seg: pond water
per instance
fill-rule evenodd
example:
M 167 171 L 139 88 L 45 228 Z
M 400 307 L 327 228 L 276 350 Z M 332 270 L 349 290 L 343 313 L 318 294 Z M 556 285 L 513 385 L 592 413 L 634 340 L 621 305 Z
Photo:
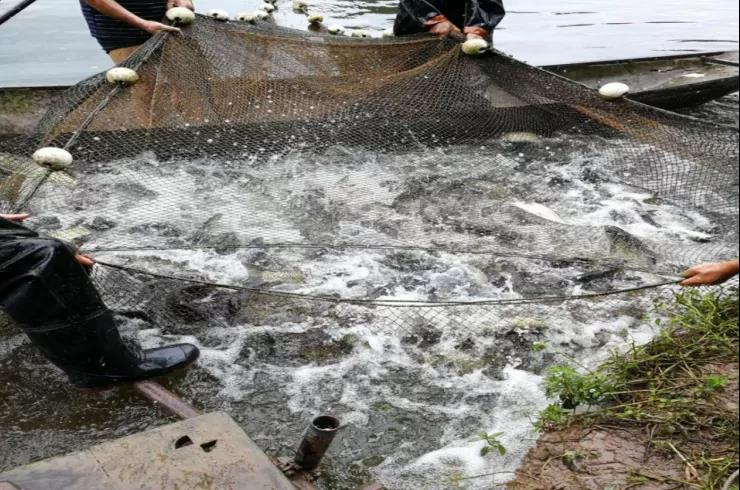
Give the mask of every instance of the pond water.
M 500 26 L 496 39 L 497 48 L 537 65 L 594 60 L 617 59 L 709 51 L 738 50 L 738 2 L 725 0 L 660 0 L 647 3 L 639 0 L 627 0 L 616 2 L 577 0 L 550 2 L 527 0 L 506 0 L 508 15 Z M 0 28 L 0 86 L 29 86 L 68 85 L 110 66 L 110 61 L 90 37 L 76 2 L 61 0 L 39 0 Z M 397 0 L 312 0 L 312 10 L 325 14 L 327 23 L 367 29 L 379 33 L 393 24 Z M 263 0 L 195 0 L 198 12 L 205 12 L 211 8 L 222 8 L 231 13 L 253 10 Z M 275 19 L 279 24 L 300 28 L 305 28 L 303 18 L 292 13 L 289 0 L 281 0 Z M 16 0 L 0 1 L 0 12 L 9 7 Z

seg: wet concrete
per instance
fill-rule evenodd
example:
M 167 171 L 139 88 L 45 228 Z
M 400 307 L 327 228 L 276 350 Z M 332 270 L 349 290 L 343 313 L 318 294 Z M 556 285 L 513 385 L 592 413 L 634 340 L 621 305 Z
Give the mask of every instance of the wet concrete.
M 221 413 L 211 413 L 111 441 L 77 452 L 27 465 L 0 474 L 0 481 L 8 481 L 25 490 L 124 490 L 133 488 L 157 490 L 168 488 L 241 490 L 247 488 L 257 490 L 295 490 L 294 486 L 271 462 L 228 415 Z

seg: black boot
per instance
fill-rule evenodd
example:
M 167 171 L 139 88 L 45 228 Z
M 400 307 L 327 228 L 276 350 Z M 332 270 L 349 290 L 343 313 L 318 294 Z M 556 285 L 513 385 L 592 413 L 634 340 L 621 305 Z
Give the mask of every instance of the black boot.
M 91 388 L 107 386 L 116 382 L 127 382 L 159 376 L 166 374 L 190 364 L 198 358 L 199 351 L 196 346 L 189 344 L 179 344 L 135 352 L 124 344 L 115 325 L 110 311 L 105 311 L 96 317 L 77 323 L 44 330 L 32 329 L 25 329 L 28 336 L 47 358 L 67 374 L 71 383 L 80 388 Z
M 37 238 L 35 233 L 20 226 L 0 219 L 0 306 L 25 332 L 32 341 L 50 360 L 67 374 L 74 385 L 81 387 L 97 387 L 109 385 L 114 382 L 130 381 L 162 375 L 192 363 L 200 354 L 194 345 L 181 344 L 135 353 L 122 342 L 111 313 L 106 307 L 84 268 L 75 259 L 73 249 L 56 240 Z

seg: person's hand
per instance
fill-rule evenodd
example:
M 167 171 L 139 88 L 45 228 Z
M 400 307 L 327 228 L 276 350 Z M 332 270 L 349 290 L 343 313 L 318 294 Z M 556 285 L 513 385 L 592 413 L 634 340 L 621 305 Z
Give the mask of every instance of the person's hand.
M 95 263 L 94 259 L 93 259 L 87 255 L 79 254 L 79 253 L 75 255 L 75 260 L 81 265 L 89 269 L 93 267 Z
M 148 33 L 153 35 L 161 31 L 166 32 L 182 32 L 179 28 L 154 21 L 143 21 L 138 27 Z
M 194 11 L 194 7 L 192 1 L 190 0 L 168 0 L 167 3 L 167 9 L 169 9 L 175 7 L 182 7 L 190 9 L 192 11 Z
M 467 26 L 464 31 L 467 40 L 476 39 L 481 39 L 486 40 L 489 36 L 489 32 L 485 28 L 476 26 Z
M 460 29 L 451 22 L 443 15 L 439 15 L 429 20 L 425 24 L 431 34 L 442 37 L 446 37 L 453 33 L 461 33 Z
M 454 32 L 461 32 L 452 22 L 447 21 L 435 24 L 430 28 L 429 32 L 437 36 L 444 37 L 448 36 Z
M 6 220 L 14 222 L 19 223 L 30 217 L 30 215 L 26 213 L 23 213 L 19 214 L 0 214 L 0 218 L 6 219 Z
M 724 282 L 738 273 L 738 268 L 739 264 L 737 260 L 718 263 L 706 263 L 695 266 L 683 272 L 684 280 L 679 283 L 683 286 L 701 286 L 716 285 Z

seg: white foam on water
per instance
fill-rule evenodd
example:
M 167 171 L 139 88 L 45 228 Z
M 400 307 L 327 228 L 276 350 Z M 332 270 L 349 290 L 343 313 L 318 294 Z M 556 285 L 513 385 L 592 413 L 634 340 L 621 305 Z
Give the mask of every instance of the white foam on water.
M 682 247 L 710 238 L 720 245 L 722 238 L 711 237 L 712 220 L 698 212 L 662 202 L 652 194 L 610 179 L 583 180 L 584 168 L 602 173 L 606 163 L 595 151 L 554 163 L 530 159 L 527 149 L 514 158 L 489 150 L 461 150 L 392 157 L 352 151 L 309 159 L 297 152 L 263 161 L 158 162 L 154 156 L 102 166 L 100 172 L 81 176 L 79 188 L 49 193 L 35 214 L 56 216 L 64 229 L 83 223 L 90 228 L 96 216 L 112 220 L 110 228 L 96 227 L 85 246 L 91 249 L 127 246 L 178 249 L 99 253 L 98 258 L 170 275 L 248 287 L 265 280 L 257 271 L 296 273 L 297 281 L 267 281 L 269 288 L 303 294 L 399 301 L 519 299 L 533 295 L 573 295 L 656 282 L 661 278 L 649 273 L 606 274 L 603 285 L 577 279 L 593 267 L 492 254 L 480 255 L 439 251 L 348 248 L 268 248 L 269 242 L 323 244 L 331 241 L 382 246 L 410 244 L 433 248 L 459 244 L 463 248 L 541 255 L 612 258 L 604 226 L 617 226 L 640 242 Z M 362 457 L 382 452 L 385 461 L 367 471 L 390 488 L 450 488 L 456 476 L 496 475 L 460 481 L 468 488 L 490 488 L 507 480 L 536 439 L 531 423 L 546 404 L 540 376 L 549 361 L 529 348 L 534 340 L 547 344 L 546 352 L 572 356 L 585 366 L 596 366 L 613 349 L 646 342 L 655 334 L 651 326 L 637 317 L 650 310 L 653 293 L 636 296 L 614 296 L 607 299 L 474 308 L 436 309 L 334 307 L 332 303 L 314 303 L 296 319 L 289 303 L 264 305 L 268 315 L 209 325 L 207 332 L 180 334 L 154 328 L 138 329 L 138 337 L 146 348 L 174 341 L 190 341 L 202 349 L 198 366 L 220 382 L 218 397 L 223 406 L 249 402 L 259 375 L 279 382 L 275 384 L 287 405 L 273 408 L 283 416 L 302 421 L 322 412 L 333 412 L 342 419 L 346 432 L 379 437 L 358 450 Z M 260 353 L 252 341 L 260 336 L 305 336 L 308 343 L 317 329 L 335 341 L 352 336 L 351 353 L 334 359 L 287 361 Z M 480 432 L 499 433 L 507 455 L 480 456 Z M 217 249 L 232 237 L 250 240 L 246 249 Z M 186 249 L 202 237 L 213 249 Z M 216 300 L 210 295 L 191 301 L 194 306 Z M 673 264 L 660 257 L 647 268 Z M 531 142 L 540 150 L 558 141 Z M 568 184 L 553 190 L 554 176 Z M 392 441 L 390 452 L 381 442 Z

